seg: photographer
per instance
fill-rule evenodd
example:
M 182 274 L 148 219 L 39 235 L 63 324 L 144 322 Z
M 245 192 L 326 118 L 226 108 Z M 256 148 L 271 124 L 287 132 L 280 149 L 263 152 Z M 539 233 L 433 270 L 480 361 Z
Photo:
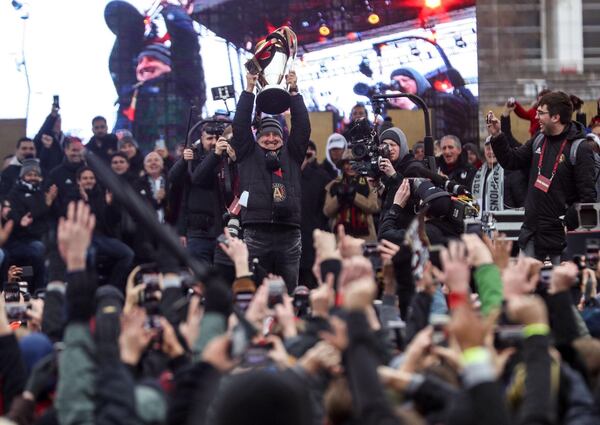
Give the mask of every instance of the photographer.
M 169 172 L 169 179 L 174 186 L 183 186 L 184 190 L 180 217 L 178 225 L 180 237 L 183 244 L 194 257 L 212 265 L 217 236 L 222 232 L 222 211 L 217 182 L 218 166 L 228 146 L 227 141 L 218 143 L 219 137 L 223 131 L 223 127 L 208 123 L 203 127 L 200 140 L 196 141 L 192 148 L 184 149 L 182 157 L 178 159 Z M 191 161 L 192 174 L 188 173 L 188 168 Z
M 342 176 L 331 182 L 326 187 L 326 196 L 323 211 L 326 216 L 330 218 L 332 229 L 337 229 L 339 225 L 343 225 L 347 234 L 372 242 L 377 240 L 373 218 L 373 214 L 379 211 L 379 204 L 377 192 L 371 189 L 366 177 L 359 175 L 353 168 L 351 162 L 353 158 L 351 151 L 346 149 L 340 162 L 343 172 Z
M 282 127 L 276 119 L 271 117 L 262 119 L 258 131 L 256 141 L 251 128 L 252 111 L 254 103 L 254 90 L 258 76 L 248 73 L 246 77 L 247 85 L 238 102 L 233 124 L 233 134 L 232 144 L 237 154 L 240 177 L 242 212 L 242 221 L 244 228 L 244 238 L 248 246 L 251 257 L 258 258 L 261 266 L 270 272 L 280 275 L 285 281 L 290 294 L 297 284 L 301 246 L 301 234 L 300 230 L 301 218 L 301 166 L 304 160 L 310 137 L 310 123 L 307 110 L 302 97 L 298 94 L 297 79 L 295 72 L 290 71 L 286 78 L 291 96 L 291 128 L 288 139 L 284 143 Z
M 540 127 L 540 133 L 518 148 L 511 148 L 508 139 L 501 131 L 499 120 L 490 112 L 487 121 L 488 133 L 492 136 L 491 143 L 494 152 L 501 166 L 506 169 L 523 169 L 530 168 L 528 190 L 525 206 L 525 218 L 519 239 L 519 246 L 526 255 L 541 259 L 549 256 L 556 265 L 566 244 L 564 226 L 561 216 L 567 215 L 567 207 L 577 202 L 596 202 L 595 171 L 592 146 L 587 142 L 581 143 L 575 152 L 571 153 L 571 147 L 574 141 L 585 137 L 583 125 L 571 120 L 573 107 L 569 96 L 562 92 L 552 92 L 543 96 L 539 101 L 537 107 L 537 115 Z

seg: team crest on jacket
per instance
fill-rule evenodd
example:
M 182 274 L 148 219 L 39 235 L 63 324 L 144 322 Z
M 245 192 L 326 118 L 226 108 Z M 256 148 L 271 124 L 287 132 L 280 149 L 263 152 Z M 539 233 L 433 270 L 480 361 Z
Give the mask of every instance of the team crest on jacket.
M 286 198 L 287 194 L 286 193 L 286 189 L 284 185 L 280 183 L 273 183 L 273 198 L 274 202 L 283 202 Z

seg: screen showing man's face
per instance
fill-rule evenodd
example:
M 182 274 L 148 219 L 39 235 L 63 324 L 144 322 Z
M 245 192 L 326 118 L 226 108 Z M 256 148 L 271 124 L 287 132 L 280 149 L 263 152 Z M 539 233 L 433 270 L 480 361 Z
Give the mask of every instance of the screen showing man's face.
M 145 82 L 159 77 L 164 74 L 171 72 L 171 67 L 163 62 L 151 56 L 144 56 L 139 59 L 138 64 L 136 68 L 136 74 L 137 80 L 141 82 Z

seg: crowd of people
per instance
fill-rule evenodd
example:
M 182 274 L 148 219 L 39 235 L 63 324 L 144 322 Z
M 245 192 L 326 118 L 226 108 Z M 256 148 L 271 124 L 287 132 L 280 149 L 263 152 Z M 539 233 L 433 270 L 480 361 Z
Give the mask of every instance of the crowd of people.
M 232 122 L 216 117 L 201 127 L 199 139 L 170 153 L 162 139 L 148 152 L 142 150 L 131 131 L 109 132 L 105 118 L 92 118 L 93 137 L 86 143 L 61 131 L 60 111 L 55 105 L 36 137 L 19 139 L 14 154 L 6 158 L 1 176 L 0 261 L 4 284 L 0 305 L 0 357 L 1 410 L 4 422 L 24 425 L 48 423 L 248 424 L 600 424 L 600 299 L 597 295 L 598 251 L 576 258 L 564 258 L 565 230 L 578 227 L 575 203 L 596 203 L 600 119 L 571 118 L 581 107 L 574 98 L 558 91 L 542 92 L 530 111 L 510 99 L 500 119 L 489 113 L 483 151 L 450 133 L 438 138 L 435 162 L 428 161 L 423 142 L 409 141 L 403 131 L 387 120 L 378 125 L 371 141 L 357 140 L 351 130 L 328 136 L 324 161 L 319 164 L 307 110 L 293 70 L 285 77 L 290 94 L 289 127 L 283 117 L 254 115 L 256 75 L 248 73 Z M 510 208 L 524 208 L 524 222 L 518 245 L 497 234 L 465 233 L 466 210 L 473 218 Z M 204 266 L 204 273 L 194 274 L 154 231 L 139 220 L 132 203 L 152 212 L 153 224 L 177 234 L 181 247 Z M 119 184 L 136 192 L 132 199 L 117 198 L 91 156 L 104 162 Z M 512 112 L 531 121 L 531 140 L 517 141 L 510 130 Z M 372 128 L 366 108 L 357 104 L 352 111 L 352 122 Z M 364 156 L 365 143 L 376 143 L 374 158 Z M 400 83 L 410 75 L 398 73 Z

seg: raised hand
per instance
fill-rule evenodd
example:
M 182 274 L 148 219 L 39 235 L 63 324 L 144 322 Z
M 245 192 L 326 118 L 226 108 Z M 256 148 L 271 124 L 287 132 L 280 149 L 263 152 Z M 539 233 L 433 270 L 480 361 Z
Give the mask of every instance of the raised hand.
M 443 268 L 443 273 L 434 268 L 434 274 L 438 280 L 444 283 L 451 292 L 467 294 L 469 290 L 470 274 L 470 270 L 467 258 L 466 247 L 463 243 L 455 241 L 451 241 L 446 249 L 442 249 L 440 256 Z
M 394 195 L 394 199 L 393 203 L 403 208 L 405 207 L 410 197 L 410 184 L 408 179 L 404 179 Z
M 85 269 L 85 260 L 87 251 L 91 241 L 96 221 L 95 216 L 91 214 L 89 206 L 83 201 L 71 202 L 68 206 L 67 217 L 61 217 L 59 221 L 57 236 L 57 242 L 59 251 L 67 266 L 68 271 Z

